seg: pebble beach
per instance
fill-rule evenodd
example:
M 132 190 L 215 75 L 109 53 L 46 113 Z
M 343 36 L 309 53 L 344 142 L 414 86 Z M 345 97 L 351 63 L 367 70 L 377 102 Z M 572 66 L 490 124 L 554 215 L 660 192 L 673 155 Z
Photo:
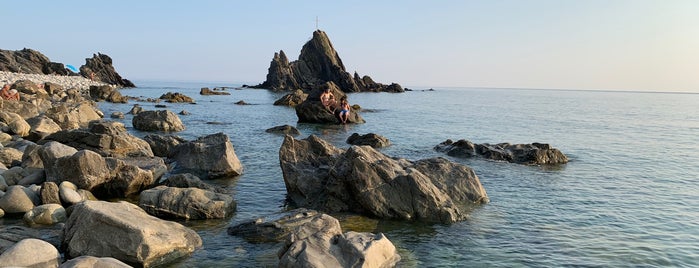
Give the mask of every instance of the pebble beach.
M 17 73 L 0 71 L 0 83 L 1 85 L 14 83 L 21 80 L 29 80 L 38 83 L 42 83 L 49 82 L 61 85 L 62 86 L 67 89 L 71 88 L 86 89 L 92 86 L 106 85 L 106 83 L 95 81 L 79 76 L 69 76 L 53 75 L 33 74 Z

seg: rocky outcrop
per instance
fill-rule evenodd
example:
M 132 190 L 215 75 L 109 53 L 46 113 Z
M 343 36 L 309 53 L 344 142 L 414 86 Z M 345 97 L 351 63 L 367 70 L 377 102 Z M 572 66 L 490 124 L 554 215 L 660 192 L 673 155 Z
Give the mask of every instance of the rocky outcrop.
M 37 51 L 26 48 L 16 51 L 4 50 L 0 49 L 0 71 L 5 71 L 19 73 L 42 74 L 46 74 L 69 75 L 69 72 L 62 63 L 51 62 L 48 57 Z
M 86 201 L 73 206 L 64 228 L 62 246 L 65 251 L 66 258 L 74 258 L 80 256 L 112 257 L 128 264 L 141 267 L 150 267 L 169 263 L 177 259 L 190 255 L 193 251 L 202 246 L 202 240 L 196 232 L 175 222 L 165 221 L 149 215 L 136 205 L 126 202 L 112 203 L 100 201 Z
M 402 92 L 402 88 L 397 84 L 389 86 L 374 82 L 370 77 L 366 76 L 360 78 L 358 74 L 350 75 L 346 70 L 344 65 L 325 32 L 317 30 L 313 33 L 312 39 L 307 42 L 302 48 L 301 53 L 297 61 L 289 62 L 287 57 L 283 51 L 275 54 L 270 64 L 265 82 L 253 87 L 256 88 L 263 88 L 277 91 L 302 89 L 307 91 L 327 82 L 335 82 L 343 92 L 375 91 Z
M 294 205 L 329 212 L 341 212 L 346 211 L 366 214 L 374 217 L 450 223 L 466 219 L 467 210 L 471 205 L 488 202 L 487 195 L 474 171 L 468 167 L 451 162 L 443 158 L 437 158 L 414 161 L 391 158 L 367 146 L 353 146 L 346 150 L 336 148 L 327 142 L 312 135 L 304 140 L 297 140 L 290 136 L 286 136 L 279 153 L 280 162 L 287 191 L 288 200 Z
M 86 101 L 73 103 L 66 102 L 58 103 L 46 111 L 45 115 L 51 119 L 60 126 L 63 130 L 67 130 L 88 127 L 89 122 L 101 119 L 101 112 L 96 108 L 94 103 Z
M 292 126 L 288 125 L 281 125 L 283 126 L 278 126 L 270 128 L 265 131 L 268 133 L 272 133 L 277 134 L 288 135 L 297 136 L 301 134 L 299 130 Z
M 493 160 L 529 165 L 556 164 L 563 164 L 568 162 L 568 159 L 559 149 L 553 148 L 548 144 L 537 143 L 527 144 L 511 144 L 507 143 L 491 144 L 486 143 L 480 144 L 475 144 L 469 141 L 461 139 L 455 142 L 449 139 L 435 146 L 435 150 L 445 153 L 450 156 L 466 158 L 477 156 Z
M 196 220 L 201 219 L 220 219 L 228 217 L 232 215 L 236 208 L 236 203 L 230 195 L 217 193 L 197 188 L 180 188 L 163 186 L 160 186 L 141 192 L 139 202 L 140 207 L 150 214 L 158 217 L 169 218 L 179 218 Z
M 190 97 L 180 93 L 176 93 L 168 92 L 167 93 L 160 96 L 159 99 L 162 99 L 170 103 L 192 103 L 196 102 Z
M 339 89 L 333 82 L 328 82 L 317 87 L 311 91 L 305 101 L 294 107 L 298 118 L 298 122 L 303 123 L 337 124 L 340 122 L 339 115 L 340 112 L 338 108 L 333 112 L 330 111 L 323 106 L 319 96 L 328 88 L 338 102 L 342 97 L 346 97 L 346 94 Z M 358 112 L 360 112 L 351 107 L 350 115 L 348 121 L 348 122 L 353 124 L 360 123 L 365 123 L 365 121 Z
M 380 135 L 374 133 L 370 133 L 363 135 L 357 133 L 353 133 L 350 137 L 347 138 L 346 143 L 353 145 L 366 145 L 370 146 L 374 148 L 381 148 L 389 146 L 391 144 L 388 139 Z
M 89 91 L 90 96 L 93 100 L 98 101 L 105 101 L 115 103 L 127 103 L 129 98 L 122 96 L 118 89 L 108 85 L 103 86 L 90 86 Z
M 0 264 L 3 267 L 57 267 L 60 263 L 61 257 L 58 251 L 54 246 L 47 242 L 39 239 L 28 238 L 18 242 L 0 255 Z
M 153 157 L 154 155 L 148 142 L 134 136 L 128 133 L 123 123 L 111 121 L 94 121 L 90 123 L 89 129 L 63 130 L 44 137 L 44 141 L 55 141 L 75 148 L 79 150 L 85 149 L 93 151 L 105 157 Z
M 132 123 L 135 129 L 145 131 L 156 131 L 177 132 L 186 129 L 179 117 L 174 113 L 168 110 L 159 110 L 157 111 L 143 111 L 136 114 L 133 118 Z
M 191 173 L 203 179 L 212 179 L 216 178 L 241 175 L 243 171 L 243 167 L 235 152 L 228 136 L 222 133 L 218 133 L 202 137 L 196 140 L 184 143 L 177 146 L 172 154 L 171 159 L 176 163 L 172 173 Z
M 86 64 L 80 67 L 80 74 L 84 77 L 90 78 L 94 80 L 99 81 L 120 87 L 136 87 L 131 81 L 122 78 L 116 71 L 112 64 L 112 59 L 108 55 L 97 53 L 91 58 L 86 58 Z
M 305 101 L 308 96 L 309 95 L 302 90 L 298 89 L 291 93 L 287 94 L 281 98 L 276 101 L 275 101 L 273 105 L 284 106 L 289 106 L 294 107 L 300 104 Z
M 229 92 L 217 91 L 213 91 L 207 87 L 204 87 L 200 89 L 200 95 L 230 95 L 230 93 Z

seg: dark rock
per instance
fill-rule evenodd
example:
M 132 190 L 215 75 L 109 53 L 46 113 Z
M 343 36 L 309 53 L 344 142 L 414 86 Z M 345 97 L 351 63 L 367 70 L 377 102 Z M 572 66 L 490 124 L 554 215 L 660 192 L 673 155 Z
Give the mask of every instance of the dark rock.
M 347 139 L 346 143 L 353 145 L 366 145 L 370 146 L 374 148 L 381 148 L 389 146 L 391 144 L 389 140 L 384 137 L 374 133 L 370 133 L 363 135 L 359 135 L 358 133 L 354 133 L 349 137 Z
M 175 132 L 184 130 L 185 128 L 178 116 L 170 111 L 166 110 L 161 110 L 157 111 L 144 111 L 140 112 L 133 117 L 132 123 L 135 129 L 145 131 L 158 131 Z
M 218 133 L 198 138 L 197 140 L 180 144 L 175 148 L 171 158 L 176 164 L 173 173 L 192 173 L 203 179 L 210 179 L 222 177 L 242 175 L 243 167 L 239 160 L 227 135 L 222 133 Z
M 206 87 L 200 89 L 200 95 L 230 95 L 230 93 L 229 92 L 213 91 Z
M 266 130 L 267 133 L 271 133 L 287 135 L 297 136 L 301 134 L 299 130 L 292 126 L 288 125 L 281 125 L 283 126 L 278 126 L 270 128 Z
M 233 104 L 240 105 L 252 105 L 242 100 L 241 100 Z
M 144 111 L 144 109 L 139 105 L 137 104 L 136 103 L 128 113 L 129 114 L 135 115 L 139 113 L 140 112 Z
M 43 72 L 50 66 L 53 67 L 53 65 L 49 58 L 37 51 L 25 48 L 17 51 L 4 50 L 0 49 L 0 71 L 3 71 L 19 73 L 40 74 L 52 74 Z M 63 75 L 68 74 L 63 70 L 56 70 Z
M 177 145 L 178 145 L 187 141 L 179 136 L 171 135 L 163 135 L 149 134 L 144 137 L 144 139 L 150 146 L 155 156 L 164 157 L 170 157 L 171 153 Z
M 178 114 L 183 115 L 190 115 L 191 113 L 185 110 L 183 110 Z
M 139 206 L 147 212 L 152 215 L 163 218 L 179 218 L 196 220 L 197 219 L 220 219 L 228 217 L 232 215 L 236 208 L 236 203 L 230 195 L 222 194 L 217 193 L 197 188 L 180 188 L 163 186 L 159 186 L 140 193 Z
M 280 161 L 289 201 L 296 206 L 316 209 L 326 212 L 355 212 L 381 218 L 403 219 L 450 223 L 465 219 L 467 210 L 470 205 L 488 202 L 487 195 L 474 171 L 468 167 L 454 163 L 442 158 L 427 159 L 413 162 L 403 159 L 393 159 L 367 146 L 352 146 L 346 151 L 337 148 L 315 136 L 311 136 L 303 140 L 295 140 L 290 135 L 286 137 L 280 149 Z
M 301 53 L 297 61 L 289 62 L 287 57 L 283 51 L 275 54 L 270 64 L 265 82 L 253 87 L 256 88 L 263 88 L 280 91 L 301 89 L 308 91 L 327 82 L 333 82 L 338 85 L 341 90 L 345 92 L 374 91 L 402 92 L 401 86 L 388 86 L 375 82 L 367 76 L 360 79 L 358 74 L 355 73 L 354 77 L 347 72 L 344 65 L 325 32 L 317 30 L 313 33 L 312 39 L 307 42 L 302 48 Z
M 157 104 L 153 107 L 158 108 L 166 108 L 167 106 L 168 105 L 161 104 Z
M 162 99 L 170 103 L 194 103 L 194 100 L 190 97 L 180 93 L 176 93 L 168 92 L 168 93 L 161 95 L 159 99 Z
M 493 144 L 483 143 L 485 144 L 474 144 L 471 142 L 463 139 L 456 142 L 451 140 L 447 140 L 434 147 L 436 151 L 445 153 L 450 156 L 459 157 L 469 157 L 478 156 L 493 160 L 502 161 L 528 165 L 555 164 L 563 164 L 568 162 L 568 159 L 560 150 L 553 148 L 548 144 L 535 143 L 529 144 L 511 144 L 507 143 Z
M 122 78 L 116 71 L 112 64 L 112 59 L 105 54 L 97 53 L 91 58 L 86 58 L 86 64 L 80 67 L 80 73 L 83 77 L 92 78 L 96 81 L 107 83 L 111 85 L 115 85 L 118 87 L 136 87 L 131 81 Z
M 339 108 L 334 113 L 325 108 L 320 100 L 320 96 L 325 89 L 330 88 L 331 93 L 334 95 L 335 99 L 339 101 L 342 97 L 346 97 L 346 94 L 341 91 L 333 82 L 328 82 L 310 92 L 305 101 L 295 107 L 295 110 L 298 118 L 298 122 L 303 123 L 337 124 L 340 122 L 339 117 Z M 365 123 L 365 121 L 359 114 L 357 110 L 351 110 L 349 120 L 348 118 L 348 123 Z
M 122 112 L 113 112 L 110 117 L 114 119 L 124 119 L 125 117 L 124 113 Z
M 300 89 L 296 90 L 292 93 L 287 94 L 281 98 L 274 102 L 274 105 L 285 106 L 289 106 L 293 107 L 298 105 L 305 101 L 308 96 L 309 95 L 305 93 L 301 90 Z
M 118 89 L 108 85 L 103 86 L 90 86 L 89 90 L 90 96 L 96 101 L 106 101 L 114 103 L 127 103 L 129 98 L 122 96 Z

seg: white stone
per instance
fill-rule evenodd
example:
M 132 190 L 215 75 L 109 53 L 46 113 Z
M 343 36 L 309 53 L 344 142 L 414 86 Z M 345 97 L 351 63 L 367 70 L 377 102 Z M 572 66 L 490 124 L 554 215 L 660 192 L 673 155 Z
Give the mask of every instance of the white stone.
M 61 258 L 57 249 L 49 243 L 38 239 L 29 238 L 20 241 L 5 251 L 0 257 L 0 264 L 4 267 L 58 267 Z

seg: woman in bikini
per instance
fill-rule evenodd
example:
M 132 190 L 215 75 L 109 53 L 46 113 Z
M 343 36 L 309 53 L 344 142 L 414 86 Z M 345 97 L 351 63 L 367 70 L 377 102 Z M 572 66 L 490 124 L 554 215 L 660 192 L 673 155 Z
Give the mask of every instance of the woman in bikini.
M 334 113 L 335 109 L 336 102 L 334 98 L 334 95 L 330 92 L 330 88 L 327 88 L 320 96 L 321 103 L 322 103 L 326 110 L 331 111 L 329 112 Z

